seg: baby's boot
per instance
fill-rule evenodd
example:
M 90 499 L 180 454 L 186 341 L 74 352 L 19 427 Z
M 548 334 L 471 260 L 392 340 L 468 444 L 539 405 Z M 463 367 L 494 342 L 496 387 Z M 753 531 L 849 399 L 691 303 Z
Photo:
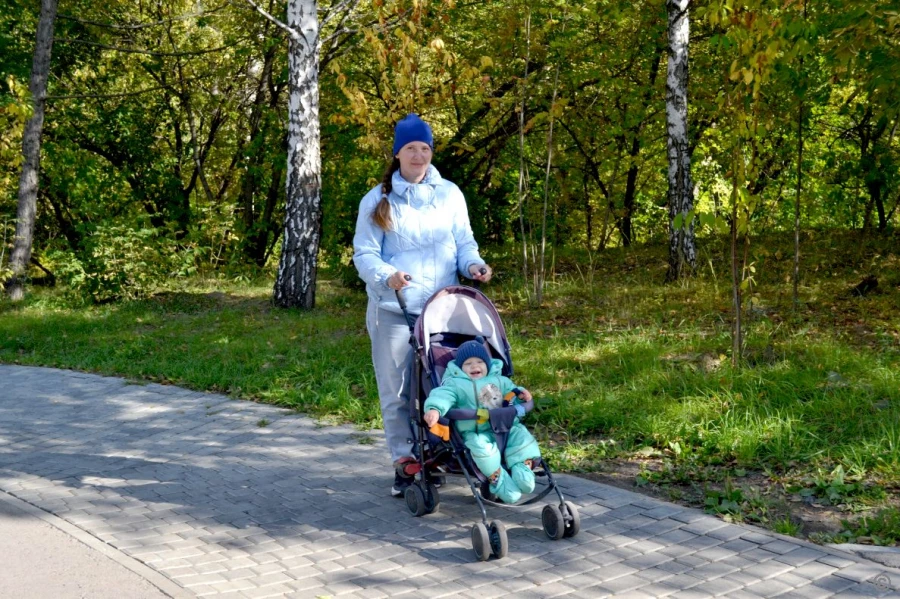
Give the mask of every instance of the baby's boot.
M 489 490 L 499 499 L 505 503 L 512 504 L 516 503 L 521 497 L 521 493 L 518 489 L 516 484 L 505 470 L 501 466 L 490 478 L 490 483 Z
M 533 492 L 535 485 L 535 476 L 531 468 L 531 459 L 524 462 L 519 462 L 512 465 L 510 469 L 511 477 L 515 484 L 521 492 L 526 494 Z

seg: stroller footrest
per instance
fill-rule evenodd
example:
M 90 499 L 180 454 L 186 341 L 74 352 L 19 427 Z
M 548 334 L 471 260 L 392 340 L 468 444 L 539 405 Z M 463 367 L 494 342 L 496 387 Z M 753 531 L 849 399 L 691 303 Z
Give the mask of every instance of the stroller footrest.
M 421 471 L 421 464 L 414 458 L 408 457 L 410 458 L 402 458 L 395 463 L 396 472 L 403 477 L 413 477 Z

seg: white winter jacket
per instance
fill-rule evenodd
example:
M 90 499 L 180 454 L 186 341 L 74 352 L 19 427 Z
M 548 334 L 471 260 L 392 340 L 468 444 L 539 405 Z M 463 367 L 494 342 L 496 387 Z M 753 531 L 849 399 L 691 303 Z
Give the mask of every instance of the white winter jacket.
M 459 282 L 457 273 L 470 279 L 469 266 L 483 263 L 473 236 L 464 195 L 456 185 L 442 178 L 434 166 L 430 166 L 422 182 L 414 185 L 403 179 L 398 169 L 392 176 L 392 190 L 388 197 L 393 223 L 392 231 L 384 231 L 373 223 L 371 216 L 382 195 L 380 184 L 365 195 L 360 204 L 354 240 L 353 260 L 361 278 L 365 281 L 368 295 L 381 309 L 401 313 L 395 294 L 387 285 L 388 278 L 398 270 L 409 273 L 413 279 L 403 292 L 410 313 L 419 314 L 426 300 L 439 289 Z

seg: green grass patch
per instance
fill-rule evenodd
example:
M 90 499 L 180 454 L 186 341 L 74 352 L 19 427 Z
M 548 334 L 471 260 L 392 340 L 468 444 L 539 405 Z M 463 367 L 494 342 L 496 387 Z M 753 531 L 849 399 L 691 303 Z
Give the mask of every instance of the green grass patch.
M 894 546 L 900 544 L 900 509 L 893 507 L 879 510 L 872 514 L 868 514 L 854 520 L 842 520 L 843 530 L 837 534 L 829 535 L 819 535 L 815 540 L 825 543 L 854 543 L 869 544 L 881 546 Z

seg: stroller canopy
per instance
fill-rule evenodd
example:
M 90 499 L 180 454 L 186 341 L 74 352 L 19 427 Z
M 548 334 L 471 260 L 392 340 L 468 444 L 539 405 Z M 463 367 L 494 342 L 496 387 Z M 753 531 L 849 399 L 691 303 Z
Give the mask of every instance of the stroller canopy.
M 428 299 L 415 326 L 415 335 L 419 346 L 425 349 L 424 361 L 429 370 L 433 364 L 431 353 L 431 340 L 433 335 L 443 333 L 462 335 L 473 337 L 482 336 L 492 348 L 492 354 L 504 362 L 503 372 L 504 376 L 511 376 L 513 371 L 510 355 L 510 348 L 504 327 L 496 308 L 482 292 L 474 288 L 460 285 L 453 285 L 440 290 Z

